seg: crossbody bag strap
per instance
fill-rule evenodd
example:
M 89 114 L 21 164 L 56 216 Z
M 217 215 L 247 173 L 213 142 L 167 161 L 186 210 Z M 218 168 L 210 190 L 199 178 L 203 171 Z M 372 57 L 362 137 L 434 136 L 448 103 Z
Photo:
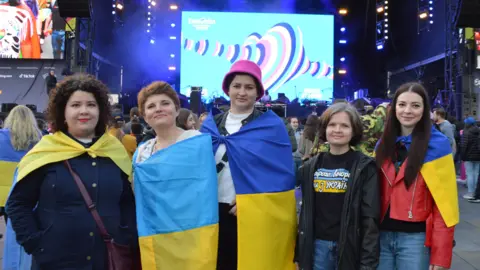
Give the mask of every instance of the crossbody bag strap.
M 89 211 L 92 215 L 94 219 L 102 237 L 105 240 L 109 240 L 112 238 L 111 237 L 108 233 L 100 216 L 96 208 L 96 206 L 93 202 L 86 188 L 78 174 L 73 171 L 71 166 L 69 162 L 65 159 L 64 164 L 67 168 L 74 179 L 77 186 L 82 196 Z

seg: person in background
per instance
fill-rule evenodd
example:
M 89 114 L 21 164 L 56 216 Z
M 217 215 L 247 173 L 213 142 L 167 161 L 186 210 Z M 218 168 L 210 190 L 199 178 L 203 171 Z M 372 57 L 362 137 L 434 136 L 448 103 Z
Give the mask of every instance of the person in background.
M 42 119 L 36 119 L 37 121 L 38 128 L 40 129 L 43 135 L 48 135 L 49 131 L 48 133 L 48 127 L 46 122 Z
M 41 138 L 41 132 L 37 126 L 37 122 L 33 113 L 28 107 L 21 105 L 17 105 L 9 114 L 5 121 L 5 129 L 0 129 L 0 170 L 1 174 L 0 179 L 0 198 L 1 214 L 4 215 L 7 226 L 5 236 L 5 240 L 3 252 L 2 269 L 30 269 L 31 265 L 31 257 L 27 255 L 21 246 L 17 243 L 15 234 L 13 230 L 10 222 L 7 222 L 7 216 L 4 208 L 8 195 L 14 184 L 14 174 L 19 162 L 27 153 Z
M 3 119 L 0 118 L 0 129 L 2 129 L 4 125 Z
M 262 104 L 263 103 L 267 103 L 272 101 L 270 100 L 272 100 L 270 95 L 269 94 L 268 90 L 266 90 L 264 95 L 261 99 Z
M 300 144 L 300 139 L 302 135 L 302 132 L 299 127 L 299 121 L 297 117 L 291 117 L 287 118 L 288 123 L 294 134 L 296 140 L 297 148 L 297 149 L 293 154 L 295 166 L 295 173 L 301 165 L 302 163 L 302 159 L 303 155 L 298 151 L 298 147 Z M 287 129 L 288 131 L 288 127 L 287 125 Z M 293 147 L 292 145 L 292 149 L 293 151 Z
M 433 111 L 434 116 L 433 114 L 434 121 L 438 126 L 440 130 L 448 139 L 450 143 L 450 145 L 455 156 L 456 150 L 456 143 L 454 135 L 456 131 L 455 127 L 446 119 L 447 112 L 442 108 L 435 108 Z
M 86 203 L 69 169 L 76 173 L 84 184 L 107 231 L 117 244 L 129 246 L 134 250 L 138 250 L 138 243 L 134 197 L 129 178 L 132 166 L 127 153 L 118 140 L 105 132 L 110 116 L 108 88 L 101 82 L 89 75 L 74 75 L 61 82 L 50 97 L 48 108 L 48 119 L 52 122 L 54 134 L 45 136 L 23 158 L 19 163 L 14 186 L 8 199 L 6 209 L 18 242 L 33 259 L 31 270 L 50 269 L 62 270 L 71 269 L 105 269 L 108 260 L 106 244 Z
M 351 148 L 361 141 L 363 136 L 361 118 L 355 108 L 347 103 L 337 103 L 330 107 L 321 115 L 319 137 L 330 144 L 329 152 L 323 152 L 309 160 L 298 171 L 297 178 L 301 178 L 302 204 L 295 260 L 298 265 L 298 269 L 313 270 L 341 270 L 364 269 L 376 270 L 379 259 L 379 238 L 380 200 L 379 183 L 375 161 L 371 158 Z M 304 134 L 308 132 L 307 128 L 312 116 L 309 116 Z
M 476 126 L 476 121 L 473 117 L 469 117 L 464 120 L 465 126 L 461 140 L 460 145 L 460 155 L 461 159 L 464 163 L 466 171 L 468 193 L 463 195 L 463 198 L 469 200 L 474 198 L 475 188 L 476 190 L 480 169 L 480 147 L 479 143 L 480 137 L 480 129 Z
M 313 145 L 319 126 L 319 119 L 318 117 L 314 115 L 310 115 L 307 119 L 302 136 L 301 136 L 299 144 L 297 151 L 298 152 L 300 156 L 302 161 L 304 161 L 310 158 L 312 156 L 310 156 Z
M 195 130 L 199 130 L 201 126 L 201 123 L 200 123 L 198 115 L 192 112 L 192 115 L 194 119 L 195 125 Z
M 123 130 L 125 134 L 129 134 L 132 132 L 131 129 L 132 121 L 136 121 L 140 123 L 140 119 L 141 117 L 139 112 L 138 107 L 134 107 L 130 109 L 130 115 L 129 113 L 130 121 L 126 123 L 123 127 Z
M 45 80 L 46 82 L 47 91 L 47 95 L 50 96 L 51 90 L 54 89 L 55 89 L 57 83 L 57 79 L 55 75 L 54 70 L 50 70 L 48 75 Z
M 144 134 L 143 133 L 143 127 L 141 123 L 137 120 L 133 120 L 132 122 L 131 120 L 131 135 L 135 137 L 136 139 L 137 145 L 138 147 L 141 143 L 143 139 Z
M 122 143 L 126 150 L 130 158 L 132 159 L 135 152 L 137 148 L 137 142 L 136 137 L 129 134 L 125 134 L 123 131 L 123 127 L 125 123 L 124 120 L 123 116 L 121 112 L 117 112 L 113 114 L 113 120 L 110 125 L 110 127 L 108 131 L 109 134 L 115 137 Z
M 297 141 L 297 145 L 301 144 L 300 143 L 301 133 L 302 133 L 300 127 L 299 119 L 296 117 L 289 117 L 288 120 L 289 123 L 295 133 L 295 137 Z
M 200 115 L 199 120 L 199 126 L 201 127 L 204 121 L 208 116 L 208 113 L 206 112 L 204 112 Z
M 176 120 L 177 126 L 183 129 L 184 130 L 195 130 L 196 128 L 196 124 L 192 111 L 185 109 L 181 108 L 183 109 L 180 109 L 178 116 Z
M 454 240 L 454 229 L 459 220 L 459 215 L 457 186 L 452 152 L 448 138 L 431 126 L 429 98 L 426 90 L 421 84 L 413 82 L 401 85 L 396 91 L 392 103 L 391 111 L 388 116 L 384 132 L 376 149 L 376 160 L 381 172 L 380 176 L 381 198 L 380 249 L 380 262 L 378 270 L 441 270 L 450 268 L 452 260 Z

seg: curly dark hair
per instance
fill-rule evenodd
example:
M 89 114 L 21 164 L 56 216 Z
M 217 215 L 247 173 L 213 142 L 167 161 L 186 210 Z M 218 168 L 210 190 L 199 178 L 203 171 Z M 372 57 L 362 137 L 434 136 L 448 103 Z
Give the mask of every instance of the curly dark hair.
M 79 90 L 93 94 L 98 104 L 99 110 L 99 120 L 95 129 L 96 136 L 100 136 L 104 134 L 110 119 L 111 119 L 111 113 L 108 94 L 109 90 L 107 86 L 93 76 L 85 74 L 75 74 L 75 75 L 67 77 L 61 82 L 57 86 L 52 92 L 49 99 L 47 114 L 48 120 L 51 122 L 52 132 L 59 131 L 66 132 L 68 129 L 65 119 L 65 111 L 66 105 L 72 94 Z

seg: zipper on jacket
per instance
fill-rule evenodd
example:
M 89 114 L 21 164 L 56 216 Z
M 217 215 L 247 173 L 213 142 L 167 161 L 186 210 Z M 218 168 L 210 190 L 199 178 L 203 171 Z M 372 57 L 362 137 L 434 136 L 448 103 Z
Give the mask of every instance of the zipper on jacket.
M 387 174 L 385 172 L 383 168 L 381 168 L 381 169 L 387 180 L 387 181 L 392 188 L 392 183 L 389 179 Z
M 414 201 L 416 189 L 418 181 L 418 175 L 415 179 L 414 189 L 413 191 L 412 200 L 410 206 L 410 210 L 408 212 L 408 217 L 409 219 L 413 219 L 413 211 L 412 213 Z

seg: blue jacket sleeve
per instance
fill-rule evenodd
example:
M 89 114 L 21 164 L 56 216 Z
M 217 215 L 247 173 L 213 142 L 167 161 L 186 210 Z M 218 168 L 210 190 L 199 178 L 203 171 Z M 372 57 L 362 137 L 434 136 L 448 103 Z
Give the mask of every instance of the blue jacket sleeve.
M 44 174 L 42 168 L 40 168 L 31 173 L 15 185 L 8 199 L 6 206 L 6 211 L 16 235 L 17 241 L 20 245 L 24 247 L 25 251 L 29 254 L 33 253 L 37 248 L 39 244 L 41 236 L 41 231 L 39 230 L 37 222 L 34 216 L 34 209 L 37 204 L 39 198 L 40 188 L 44 178 Z

